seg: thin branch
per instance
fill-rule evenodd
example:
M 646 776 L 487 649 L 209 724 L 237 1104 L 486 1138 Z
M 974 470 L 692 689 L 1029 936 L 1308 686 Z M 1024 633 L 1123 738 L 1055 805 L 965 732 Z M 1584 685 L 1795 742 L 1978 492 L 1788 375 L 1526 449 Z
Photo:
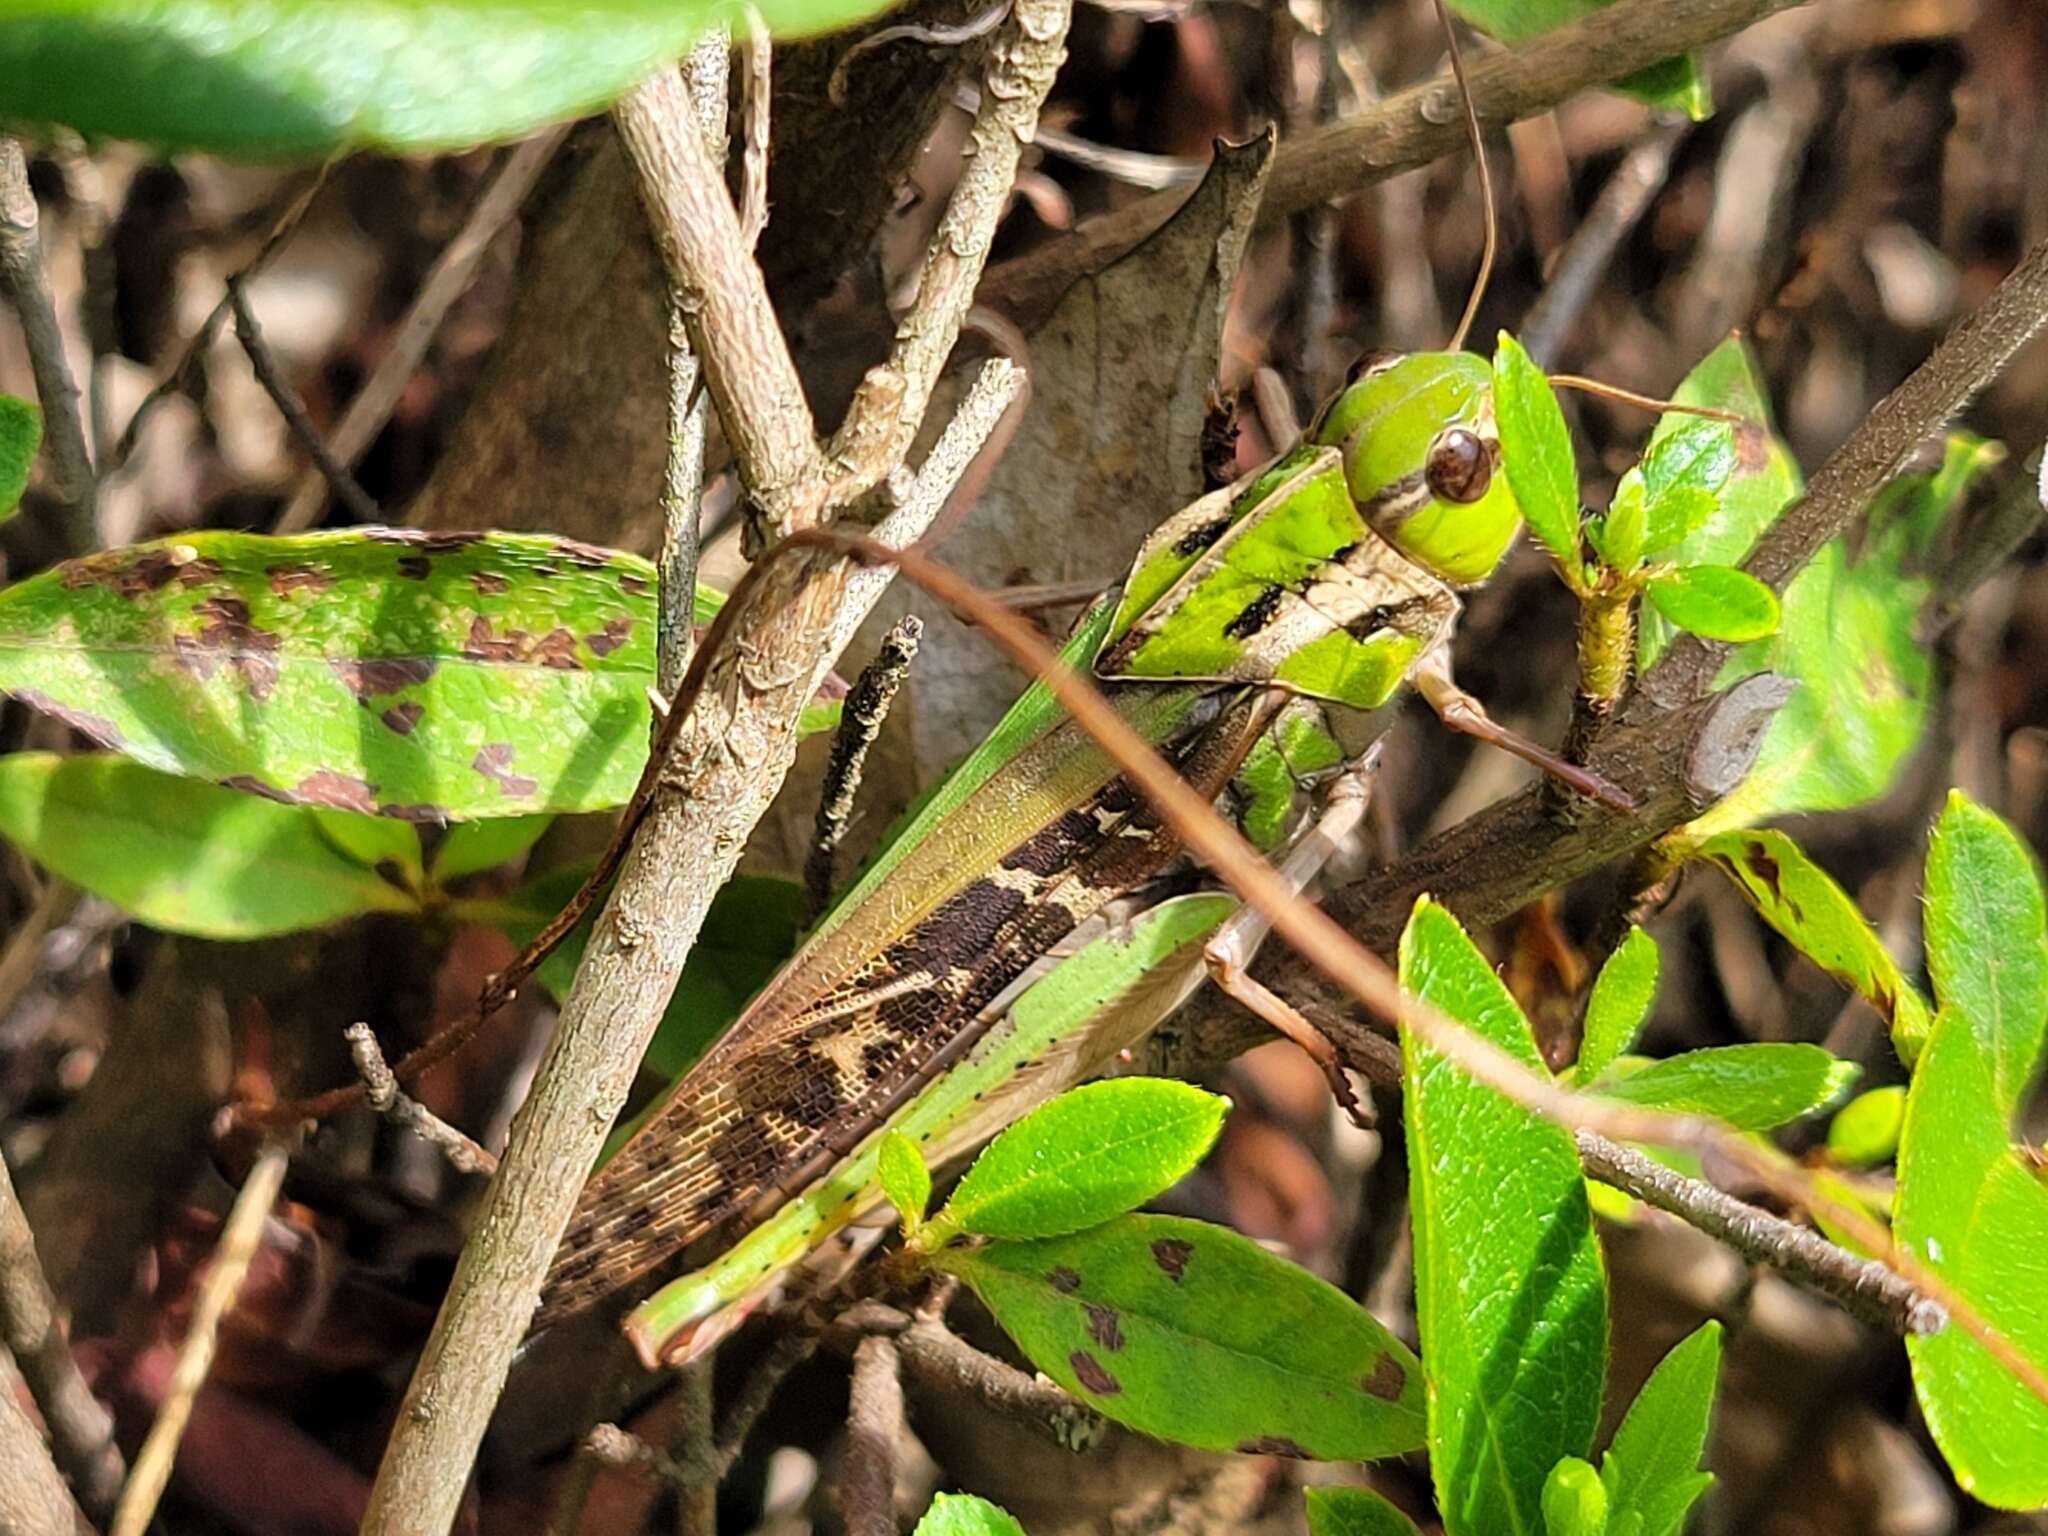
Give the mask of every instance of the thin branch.
M 1939 1333 L 1948 1323 L 1946 1310 L 1880 1263 L 1857 1256 L 1817 1235 L 1723 1192 L 1705 1181 L 1688 1177 L 1639 1152 L 1588 1130 L 1575 1136 L 1581 1160 L 1588 1174 L 1722 1241 L 1752 1261 L 1770 1266 L 1788 1278 L 1835 1300 L 1854 1317 L 1878 1329 L 1903 1336 Z
M 20 1379 L 4 1353 L 0 1353 L 0 1526 L 11 1536 L 79 1536 L 90 1533 L 34 1422 L 20 1404 Z
M 236 334 L 251 363 L 256 376 L 296 438 L 335 493 L 358 519 L 372 523 L 382 520 L 378 507 L 357 482 L 347 467 L 331 453 L 310 420 L 302 399 L 281 371 L 262 336 L 257 320 L 248 302 L 242 277 L 228 279 L 228 299 L 234 315 Z
M 966 1393 L 1068 1451 L 1082 1454 L 1094 1448 L 1107 1432 L 1107 1420 L 1048 1380 L 1029 1374 L 972 1346 L 934 1316 L 911 1317 L 882 1303 L 869 1301 L 853 1305 L 836 1320 L 844 1330 L 883 1334 L 895 1339 L 904 1372 L 913 1380 L 939 1391 Z
M 210 1369 L 222 1319 L 231 1308 L 258 1249 L 267 1218 L 280 1190 L 289 1158 L 288 1142 L 275 1136 L 265 1141 L 233 1204 L 209 1262 L 173 1372 L 168 1392 L 140 1452 L 114 1517 L 108 1536 L 145 1536 L 171 1472 L 196 1397 Z
M 748 8 L 746 33 L 740 44 L 743 97 L 743 119 L 740 224 L 749 249 L 756 249 L 769 217 L 768 197 L 773 53 L 771 37 L 758 11 Z
M 806 526 L 823 515 L 823 475 L 811 413 L 758 266 L 754 261 L 725 185 L 720 164 L 705 145 L 689 92 L 673 69 L 664 69 L 649 77 L 614 106 L 612 119 L 625 147 L 667 272 L 680 298 L 684 318 L 746 488 L 774 528 Z
M 707 1464 L 713 1454 L 714 1414 L 714 1357 L 708 1354 L 680 1370 L 678 1416 L 672 1439 L 672 1459 L 681 1473 L 676 1485 L 676 1536 L 717 1536 L 717 1493 L 722 1474 L 712 1475 Z
M 360 1022 L 348 1026 L 344 1032 L 355 1066 L 363 1080 L 368 1107 L 438 1148 L 457 1171 L 468 1174 L 495 1172 L 499 1159 L 470 1137 L 446 1123 L 400 1089 L 370 1025 Z
M 989 47 L 979 108 L 970 134 L 966 164 L 929 245 L 915 300 L 899 322 L 889 360 L 867 374 L 827 452 L 834 470 L 846 479 L 846 501 L 875 485 L 904 457 L 922 420 L 942 366 L 951 353 L 974 297 L 997 225 L 1011 192 L 1022 153 L 1036 133 L 1039 112 L 1063 58 L 1071 0 L 1016 0 Z
M 847 1448 L 839 1492 L 839 1508 L 847 1536 L 897 1536 L 894 1493 L 897 1445 L 905 1433 L 900 1365 L 895 1342 L 883 1334 L 868 1334 L 855 1349 L 847 1432 Z
M 840 724 L 836 731 L 821 793 L 811 847 L 804 870 L 808 916 L 815 922 L 830 900 L 833 883 L 835 855 L 849 825 L 867 753 L 875 741 L 914 658 L 923 632 L 923 621 L 908 614 L 893 626 L 845 699 Z
M 1548 110 L 1576 93 L 1720 39 L 1793 4 L 1798 0 L 1623 0 L 1522 46 L 1471 63 L 1473 105 L 1483 123 L 1498 126 Z M 1333 198 L 1346 196 L 1438 159 L 1458 149 L 1464 134 L 1452 80 L 1443 76 L 1392 96 L 1353 118 L 1291 138 L 1277 152 L 1259 210 L 1256 232 L 1277 231 L 1293 215 Z M 1187 195 L 1171 191 L 1148 196 L 1082 223 L 1071 234 L 992 270 L 982 298 L 1017 313 L 1039 313 L 1079 278 L 1101 270 L 1163 225 Z
M 418 368 L 446 313 L 469 287 L 481 261 L 501 228 L 511 219 L 569 131 L 567 124 L 545 131 L 515 146 L 497 167 L 460 230 L 435 259 L 382 356 L 349 405 L 328 444 L 334 459 L 353 466 L 381 432 Z M 328 479 L 316 468 L 303 475 L 272 531 L 283 535 L 312 527 L 324 512 L 329 492 Z
M 53 488 L 62 514 L 61 534 L 64 546 L 73 553 L 88 552 L 98 544 L 96 477 L 81 410 L 80 392 L 74 379 L 44 268 L 39 235 L 39 215 L 21 146 L 13 137 L 0 137 L 0 280 L 19 317 L 42 411 Z
M 169 369 L 136 407 L 101 472 L 108 478 L 121 474 L 134 450 L 148 418 L 162 401 L 183 389 L 190 373 L 215 341 L 231 310 L 229 297 L 224 293 Z M 246 282 L 261 274 L 297 230 L 325 182 L 335 160 L 323 164 L 277 218 L 254 257 L 235 276 Z
M 59 1308 L 36 1253 L 34 1237 L 4 1161 L 0 1159 L 0 1342 L 15 1360 L 45 1422 L 57 1462 L 92 1521 L 102 1526 L 113 1512 L 125 1474 L 123 1459 L 113 1439 L 112 1417 L 91 1393 L 73 1358 L 59 1320 Z
M 1866 416 L 1860 426 L 1811 479 L 1805 496 L 1785 510 L 1748 556 L 1744 570 L 1779 591 L 1826 543 L 1849 526 L 1927 440 L 1935 436 L 2048 324 L 2048 239 L 2035 244 L 1986 300 L 1954 326 L 1929 358 Z M 1637 689 L 1638 708 L 1645 711 L 1697 696 L 1708 688 L 1731 647 L 1683 635 Z

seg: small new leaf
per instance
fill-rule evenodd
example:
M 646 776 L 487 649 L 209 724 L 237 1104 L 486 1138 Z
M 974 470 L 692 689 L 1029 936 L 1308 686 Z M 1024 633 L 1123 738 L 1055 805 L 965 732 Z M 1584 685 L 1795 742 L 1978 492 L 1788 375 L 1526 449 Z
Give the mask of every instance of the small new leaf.
M 1009 1514 L 993 1503 L 972 1495 L 939 1493 L 917 1525 L 912 1536 L 1026 1536 L 1022 1526 Z
M 1367 1489 L 1332 1486 L 1304 1489 L 1307 1520 L 1310 1536 L 1419 1536 L 1416 1525 L 1387 1499 Z
M 1606 1491 L 1611 1530 L 1639 1523 L 1640 1536 L 1677 1536 L 1689 1508 L 1714 1479 L 1697 1469 L 1705 1446 L 1720 1358 L 1720 1324 L 1709 1320 L 1669 1352 L 1638 1393 L 1603 1460 L 1601 1478 Z
M 1660 954 L 1656 941 L 1640 928 L 1633 928 L 1605 963 L 1595 981 L 1587 1006 L 1582 1043 L 1572 1081 L 1581 1086 L 1599 1075 L 1631 1045 L 1655 997 L 1660 969 Z
M 1605 564 L 1620 572 L 1632 572 L 1641 564 L 1646 545 L 1645 507 L 1640 485 L 1624 485 L 1605 516 L 1588 525 L 1588 537 Z
M 1531 533 L 1545 546 L 1570 582 L 1578 571 L 1579 489 L 1575 457 L 1567 428 L 1549 380 L 1512 336 L 1502 331 L 1494 363 L 1495 410 L 1503 457 L 1510 483 Z
M 878 1150 L 877 1176 L 883 1191 L 899 1214 L 906 1237 L 915 1234 L 922 1225 L 932 1192 L 931 1175 L 918 1148 L 909 1138 L 894 1129 L 884 1133 Z
M 1608 1528 L 1608 1495 L 1599 1475 L 1590 1463 L 1578 1457 L 1564 1457 L 1553 1466 L 1542 1488 L 1541 1507 L 1547 1536 L 1604 1536 Z
M 1777 597 L 1767 586 L 1733 567 L 1712 565 L 1684 566 L 1650 582 L 1646 592 L 1653 605 L 1672 624 L 1708 640 L 1741 643 L 1762 639 L 1776 632 L 1780 615 Z
M 932 1224 L 927 1241 L 945 1241 L 958 1232 L 1012 1239 L 1051 1238 L 1098 1225 L 1162 1193 L 1198 1164 L 1216 1138 L 1229 1101 L 1173 1079 L 1125 1078 L 1084 1085 L 1058 1097 L 1011 1126 L 983 1151 Z
M 933 1263 L 968 1284 L 1035 1367 L 1105 1416 L 1134 1429 L 1203 1450 L 1357 1461 L 1405 1453 L 1423 1441 L 1425 1388 L 1420 1364 L 1403 1344 L 1338 1289 L 1227 1229 L 1180 1218 L 1129 1214 L 1066 1238 L 941 1249 Z

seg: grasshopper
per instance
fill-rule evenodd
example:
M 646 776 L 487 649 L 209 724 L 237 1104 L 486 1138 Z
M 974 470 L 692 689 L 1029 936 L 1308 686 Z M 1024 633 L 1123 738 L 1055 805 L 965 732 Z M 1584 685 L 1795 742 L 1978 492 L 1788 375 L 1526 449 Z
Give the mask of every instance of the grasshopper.
M 646 1356 L 673 1359 L 705 1348 L 789 1267 L 881 1201 L 872 1163 L 882 1131 L 901 1130 L 936 1162 L 975 1146 L 1040 1102 L 1100 1069 L 1179 999 L 1175 989 L 1148 985 L 1144 960 L 1182 959 L 1225 915 L 1228 897 L 1189 897 L 1142 918 L 1123 944 L 1085 948 L 1069 964 L 1104 968 L 1078 1006 L 1031 1009 L 1036 987 L 1007 1012 L 997 1005 L 1031 965 L 1175 859 L 1180 847 L 1104 752 L 1038 686 L 1027 691 L 986 742 L 945 783 L 721 1039 L 648 1113 L 585 1189 L 544 1288 L 538 1326 L 576 1312 L 685 1251 L 709 1260 L 642 1306 L 628 1326 Z M 1121 589 L 1087 612 L 1061 654 L 1065 665 L 1088 670 L 1120 714 L 1207 795 L 1221 795 L 1253 751 L 1304 701 L 1373 711 L 1410 683 L 1447 724 L 1528 758 L 1583 793 L 1626 807 L 1620 790 L 1501 728 L 1452 680 L 1447 655 L 1463 589 L 1485 580 L 1521 526 L 1494 427 L 1490 367 L 1476 354 L 1448 352 L 1364 358 L 1296 450 L 1172 516 L 1145 541 Z

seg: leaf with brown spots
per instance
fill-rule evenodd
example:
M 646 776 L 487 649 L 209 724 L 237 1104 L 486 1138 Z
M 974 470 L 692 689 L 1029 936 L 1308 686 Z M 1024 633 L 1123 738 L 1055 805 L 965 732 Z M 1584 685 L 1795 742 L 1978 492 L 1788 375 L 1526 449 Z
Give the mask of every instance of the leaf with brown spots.
M 284 538 L 211 531 L 90 555 L 0 591 L 0 687 L 147 766 L 291 803 L 336 807 L 419 821 L 605 809 L 627 799 L 644 766 L 654 668 L 654 569 L 641 558 L 541 536 L 359 529 Z M 718 596 L 699 589 L 699 618 L 716 611 Z M 830 723 L 813 708 L 806 729 Z
M 1070 1236 L 1029 1242 L 994 1241 L 974 1250 L 951 1246 L 935 1256 L 936 1266 L 965 1280 L 1036 1367 L 1114 1420 L 1140 1431 L 1202 1449 L 1352 1460 L 1400 1454 L 1423 1443 L 1424 1379 L 1415 1357 L 1356 1303 L 1325 1282 L 1225 1228 L 1177 1218 L 1130 1215 Z M 1158 1261 L 1161 1249 L 1174 1255 L 1173 1274 Z
M 1865 998 L 1888 1024 L 1901 1057 L 1911 1062 L 1931 1027 L 1931 1012 L 1915 987 L 1904 977 L 1874 930 L 1846 892 L 1791 839 L 1775 831 L 1740 831 L 1720 834 L 1701 844 L 1694 855 L 1726 874 L 1762 918 L 1811 961 Z

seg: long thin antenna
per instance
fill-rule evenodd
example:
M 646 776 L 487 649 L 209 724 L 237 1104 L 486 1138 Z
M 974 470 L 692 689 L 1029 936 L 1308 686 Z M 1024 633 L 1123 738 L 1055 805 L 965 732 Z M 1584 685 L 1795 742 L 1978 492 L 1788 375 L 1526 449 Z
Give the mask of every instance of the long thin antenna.
M 1658 413 L 1669 412 L 1687 414 L 1726 422 L 1740 426 L 1757 426 L 1757 422 L 1737 411 L 1685 403 L 1646 395 L 1584 376 L 1568 374 L 1548 375 L 1552 387 L 1574 390 Z
M 1477 172 L 1482 205 L 1484 238 L 1480 265 L 1463 314 L 1446 348 L 1453 352 L 1462 350 L 1486 291 L 1496 257 L 1498 235 L 1493 186 L 1481 131 L 1454 24 L 1444 0 L 1433 0 L 1443 30 Z

